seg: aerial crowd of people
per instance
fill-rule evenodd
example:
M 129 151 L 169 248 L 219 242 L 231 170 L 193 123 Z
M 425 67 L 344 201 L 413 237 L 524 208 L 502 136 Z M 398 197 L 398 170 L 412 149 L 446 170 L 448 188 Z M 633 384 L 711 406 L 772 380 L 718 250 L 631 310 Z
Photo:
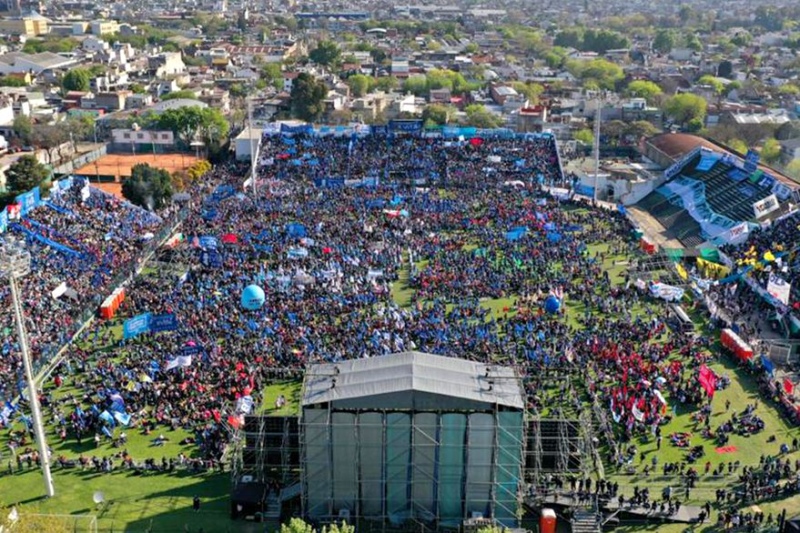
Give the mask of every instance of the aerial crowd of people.
M 579 376 L 589 400 L 598 403 L 610 421 L 609 462 L 623 467 L 637 463 L 636 436 L 656 439 L 674 414 L 668 403 L 701 411 L 711 400 L 697 383 L 698 371 L 714 358 L 709 338 L 670 328 L 667 308 L 612 261 L 634 253 L 637 244 L 629 220 L 617 210 L 600 209 L 587 201 L 551 195 L 544 186 L 564 184 L 554 139 L 548 135 L 447 141 L 410 135 L 351 137 L 301 135 L 264 137 L 253 194 L 243 183 L 244 169 L 233 164 L 218 166 L 194 188 L 180 230 L 184 238 L 158 250 L 158 267 L 130 280 L 116 320 L 96 320 L 69 345 L 41 399 L 60 439 L 108 441 L 121 449 L 117 460 L 58 457 L 61 466 L 111 470 L 113 465 L 168 471 L 188 463 L 199 471 L 220 467 L 230 429 L 262 401 L 262 391 L 271 378 L 288 372 L 298 376 L 307 365 L 414 350 L 517 367 L 525 378 L 529 409 L 543 409 L 552 399 L 541 394 L 543 382 L 552 374 Z M 154 233 L 174 219 L 175 210 L 157 216 L 93 190 L 84 201 L 74 185 L 24 217 L 13 231 L 25 235 L 33 260 L 33 273 L 22 279 L 35 359 L 48 359 L 77 331 L 79 312 L 105 298 L 117 273 L 141 259 Z M 755 408 L 713 425 L 709 415 L 699 421 L 704 438 L 671 435 L 669 442 L 686 450 L 688 463 L 703 464 L 703 445 L 724 445 L 725 434 L 765 430 Z M 128 457 L 121 433 L 150 434 L 155 448 L 180 427 L 197 450 L 192 462 Z M 7 317 L 0 365 L 0 395 L 10 400 L 18 391 L 21 365 L 12 325 Z M 122 338 L 120 326 L 123 320 L 145 314 L 176 317 L 177 328 Z M 743 480 L 749 495 L 767 494 L 764 483 L 798 467 L 787 462 L 761 473 L 752 469 Z M 35 458 L 29 433 L 16 427 L 10 438 L 15 450 Z M 250 284 L 264 289 L 263 306 L 244 306 L 240 296 Z M 780 225 L 771 237 L 755 236 L 759 249 L 795 235 Z M 50 292 L 64 280 L 76 296 L 54 298 Z M 727 376 L 717 376 L 717 388 L 725 387 Z

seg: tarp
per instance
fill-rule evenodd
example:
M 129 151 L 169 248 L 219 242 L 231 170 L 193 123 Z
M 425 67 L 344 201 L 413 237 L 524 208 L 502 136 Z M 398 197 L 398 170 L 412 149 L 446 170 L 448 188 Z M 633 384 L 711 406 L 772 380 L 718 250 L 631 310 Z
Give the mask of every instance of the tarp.
M 285 229 L 288 236 L 292 238 L 302 238 L 307 236 L 307 232 L 306 227 L 302 224 L 295 222 L 286 224 Z
M 518 240 L 524 236 L 527 232 L 527 227 L 515 227 L 510 230 L 505 234 L 505 238 L 510 241 Z
M 166 331 L 178 330 L 178 324 L 177 315 L 172 313 L 168 314 L 154 315 L 150 317 L 149 328 L 150 332 L 154 333 Z
M 143 313 L 125 321 L 123 327 L 123 339 L 129 339 L 138 336 L 138 335 L 149 331 L 149 325 L 151 314 L 149 313 Z

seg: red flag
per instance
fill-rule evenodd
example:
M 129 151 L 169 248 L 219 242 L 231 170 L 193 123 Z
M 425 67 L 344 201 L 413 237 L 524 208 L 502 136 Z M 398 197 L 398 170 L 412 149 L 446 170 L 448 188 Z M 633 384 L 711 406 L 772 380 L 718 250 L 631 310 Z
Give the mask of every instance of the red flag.
M 783 382 L 783 386 L 786 393 L 788 394 L 792 394 L 793 392 L 794 386 L 792 382 L 791 382 L 789 378 L 784 378 Z
M 698 380 L 700 384 L 704 389 L 710 398 L 714 396 L 717 378 L 713 371 L 705 365 L 701 365 L 700 369 L 699 378 Z

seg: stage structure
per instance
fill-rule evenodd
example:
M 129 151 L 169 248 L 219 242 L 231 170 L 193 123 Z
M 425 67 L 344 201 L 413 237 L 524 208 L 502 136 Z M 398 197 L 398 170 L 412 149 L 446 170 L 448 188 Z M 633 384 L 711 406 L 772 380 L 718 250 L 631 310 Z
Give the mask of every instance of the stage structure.
M 520 501 L 542 493 L 550 476 L 591 476 L 599 463 L 593 446 L 593 413 L 576 402 L 578 373 L 537 371 L 535 380 L 525 388 L 520 369 L 412 352 L 375 358 L 310 366 L 297 396 L 300 406 L 296 415 L 277 416 L 263 412 L 245 416 L 243 426 L 233 429 L 229 455 L 232 467 L 231 513 L 234 518 L 275 519 L 302 511 L 305 517 L 319 523 L 347 519 L 370 519 L 388 526 L 402 525 L 418 532 L 421 523 L 438 530 L 491 520 L 514 528 Z M 536 403 L 524 395 L 553 390 L 542 412 L 532 407 Z M 281 376 L 280 381 L 298 376 Z
M 417 352 L 407 352 L 375 358 L 311 366 L 305 379 L 300 432 L 303 514 L 315 521 L 364 518 L 399 524 L 410 521 L 458 527 L 467 519 L 490 518 L 503 525 L 515 528 L 523 480 L 525 434 L 523 390 L 515 370 Z

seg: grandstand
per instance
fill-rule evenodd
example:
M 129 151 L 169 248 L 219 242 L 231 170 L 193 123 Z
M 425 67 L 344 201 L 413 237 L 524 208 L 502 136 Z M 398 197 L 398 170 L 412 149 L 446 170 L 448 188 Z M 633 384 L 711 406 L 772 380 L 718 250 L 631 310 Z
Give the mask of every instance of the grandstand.
M 101 300 L 124 279 L 134 272 L 150 242 L 165 222 L 162 218 L 91 186 L 83 179 L 66 178 L 54 183 L 48 199 L 41 198 L 38 188 L 17 198 L 20 211 L 3 223 L 0 233 L 7 232 L 24 238 L 32 259 L 32 274 L 21 279 L 22 294 L 38 296 L 28 300 L 25 305 L 26 312 L 37 317 L 36 326 L 31 332 L 31 350 L 37 369 L 51 359 L 97 309 Z M 9 344 L 2 353 L 10 355 L 0 361 L 0 371 L 9 376 L 16 374 L 19 354 Z M 11 399 L 13 379 L 0 381 L 0 399 Z M 0 328 L 11 328 L 12 315 L 6 314 L 0 323 Z M 6 287 L 0 287 L 0 299 L 5 302 L 10 296 Z
M 759 222 L 780 215 L 785 211 L 787 202 L 797 185 L 789 179 L 758 163 L 758 156 L 752 151 L 744 158 L 698 137 L 680 134 L 665 134 L 650 140 L 645 151 L 647 156 L 669 166 L 665 172 L 666 181 L 636 205 L 653 215 L 668 232 L 688 248 L 696 247 L 707 241 L 719 244 L 730 242 L 731 231 L 735 228 L 743 228 L 743 223 L 752 228 Z M 763 210 L 757 217 L 755 207 Z M 763 206 L 771 206 L 764 210 Z

